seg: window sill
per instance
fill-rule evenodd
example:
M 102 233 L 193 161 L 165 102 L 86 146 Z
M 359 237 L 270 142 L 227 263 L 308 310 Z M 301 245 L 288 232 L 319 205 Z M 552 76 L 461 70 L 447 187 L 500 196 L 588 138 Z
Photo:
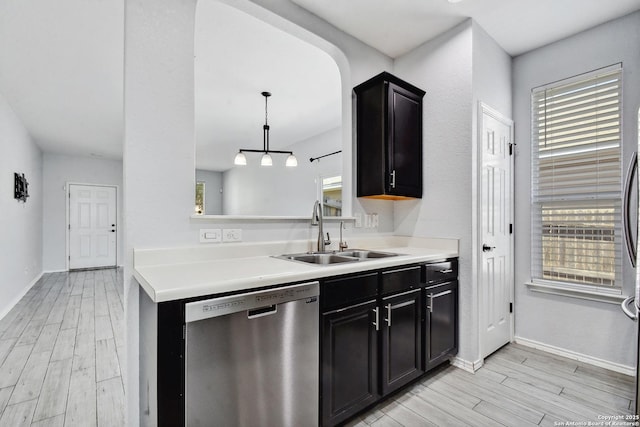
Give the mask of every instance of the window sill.
M 605 288 L 596 286 L 584 285 L 577 285 L 573 286 L 568 284 L 552 282 L 527 282 L 526 285 L 530 291 L 582 299 L 619 305 L 625 299 L 620 288 Z

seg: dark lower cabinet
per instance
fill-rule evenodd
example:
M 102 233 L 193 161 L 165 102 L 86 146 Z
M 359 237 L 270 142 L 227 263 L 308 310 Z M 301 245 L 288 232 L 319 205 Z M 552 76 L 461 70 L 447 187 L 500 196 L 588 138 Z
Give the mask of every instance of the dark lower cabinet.
M 425 370 L 428 370 L 436 366 L 449 359 L 449 357 L 457 353 L 458 343 L 457 325 L 458 289 L 458 281 L 456 280 L 425 288 Z
M 378 389 L 378 339 L 375 320 L 379 320 L 376 300 L 367 302 L 324 313 L 322 317 L 322 360 L 321 409 L 322 425 L 326 426 L 338 424 L 375 402 L 379 398 Z
M 384 319 L 381 323 L 381 357 L 382 361 L 381 378 L 382 395 L 387 395 L 420 376 L 423 372 L 422 365 L 422 340 L 423 330 L 422 326 L 421 293 L 420 288 L 388 297 L 382 299 L 380 308 Z

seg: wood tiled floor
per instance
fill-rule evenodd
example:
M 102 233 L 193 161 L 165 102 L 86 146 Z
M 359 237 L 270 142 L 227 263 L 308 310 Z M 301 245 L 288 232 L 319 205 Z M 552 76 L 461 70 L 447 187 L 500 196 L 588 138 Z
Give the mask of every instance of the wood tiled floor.
M 121 270 L 97 270 L 71 273 L 54 273 L 45 275 L 0 323 L 0 426 L 124 426 L 124 396 L 121 369 L 124 353 L 123 287 Z M 634 378 L 511 343 L 487 359 L 484 366 L 475 375 L 450 366 L 441 368 L 416 385 L 349 423 L 351 427 L 379 426 L 553 426 L 566 421 L 583 422 L 603 420 L 599 417 L 630 414 L 634 390 Z
M 115 269 L 45 274 L 0 322 L 0 426 L 124 426 L 124 391 L 120 365 L 124 358 L 124 324 L 122 271 Z
M 632 414 L 632 401 L 634 397 L 634 378 L 515 344 L 510 344 L 485 360 L 484 367 L 472 374 L 451 366 L 445 366 L 406 392 L 378 406 L 368 413 L 350 422 L 348 426 L 366 426 L 387 427 L 410 426 L 565 426 L 567 421 L 596 423 L 605 421 L 602 417 Z

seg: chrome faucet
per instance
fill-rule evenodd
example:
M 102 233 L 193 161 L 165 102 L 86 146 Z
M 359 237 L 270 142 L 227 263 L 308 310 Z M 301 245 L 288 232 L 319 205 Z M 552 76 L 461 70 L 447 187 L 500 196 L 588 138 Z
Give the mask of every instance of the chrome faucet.
M 347 243 L 343 238 L 344 221 L 341 221 L 340 224 L 340 234 L 339 251 L 341 251 L 341 252 L 348 248 L 348 244 Z
M 329 233 L 327 233 L 327 240 L 324 239 L 322 206 L 320 204 L 319 200 L 316 200 L 314 206 L 311 219 L 311 226 L 319 226 L 317 244 L 318 252 L 325 252 L 325 246 L 331 244 Z

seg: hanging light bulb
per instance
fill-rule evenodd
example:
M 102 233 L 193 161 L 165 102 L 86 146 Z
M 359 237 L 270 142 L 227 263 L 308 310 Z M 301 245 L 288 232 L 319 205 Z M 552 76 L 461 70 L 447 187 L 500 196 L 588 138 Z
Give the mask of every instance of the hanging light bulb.
M 247 164 L 247 160 L 245 155 L 241 152 L 238 152 L 234 159 L 234 163 L 235 165 L 244 166 Z
M 297 159 L 293 153 L 287 157 L 285 164 L 286 167 L 297 167 L 298 165 Z
M 272 163 L 272 158 L 269 154 L 265 152 L 262 157 L 261 160 L 261 166 L 272 166 L 273 162 Z

